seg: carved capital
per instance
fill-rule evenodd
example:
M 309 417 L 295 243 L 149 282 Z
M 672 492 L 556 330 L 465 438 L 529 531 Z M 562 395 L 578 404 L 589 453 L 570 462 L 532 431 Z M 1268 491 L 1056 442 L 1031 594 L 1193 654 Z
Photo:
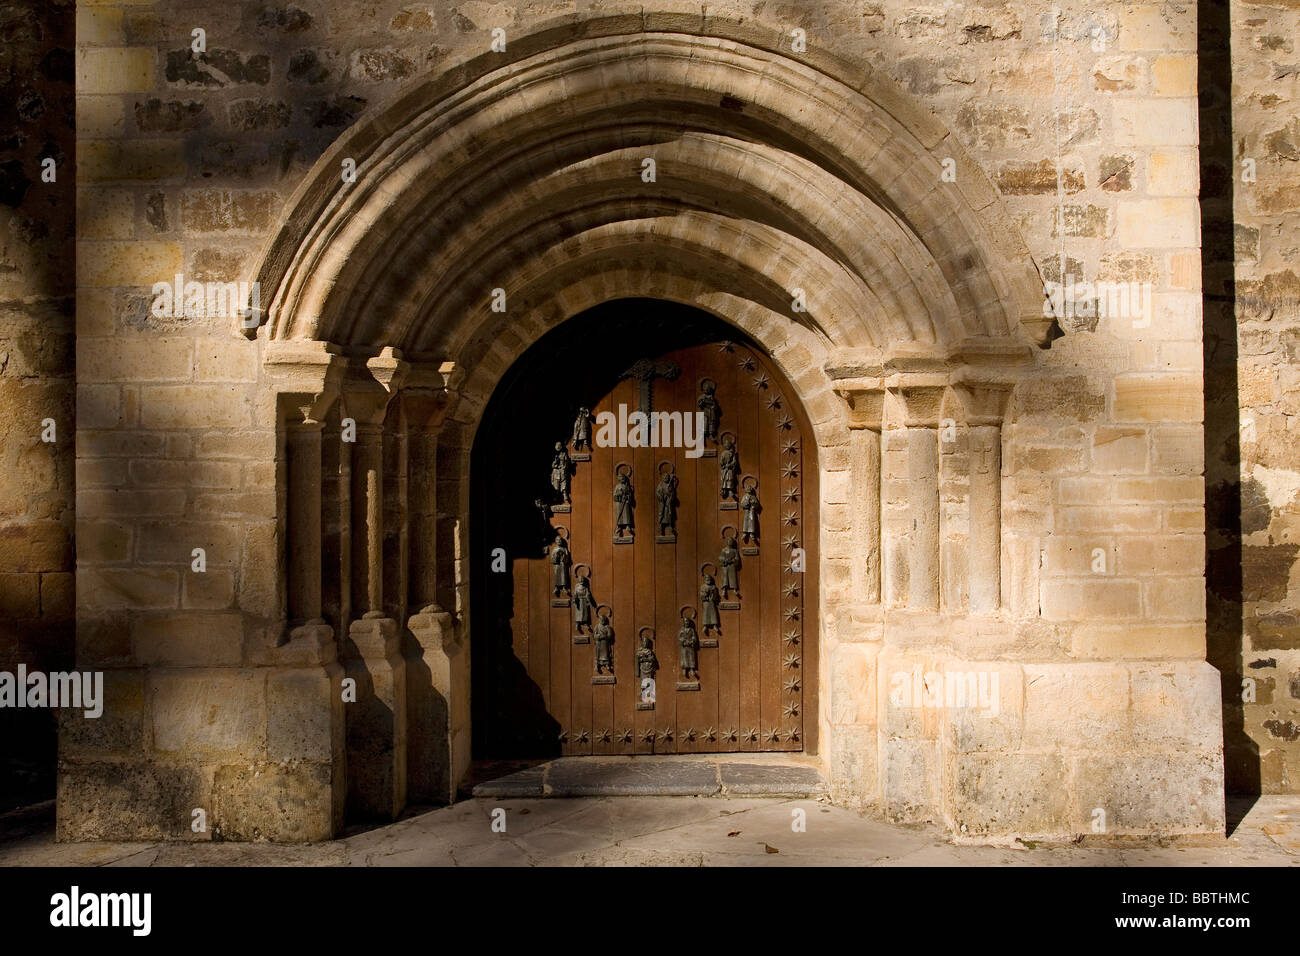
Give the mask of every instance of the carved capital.
M 898 374 L 891 377 L 888 383 L 889 390 L 897 395 L 901 402 L 904 412 L 904 424 L 909 427 L 937 427 L 941 416 L 943 399 L 948 383 L 946 375 L 929 373 Z
M 1011 384 L 1003 382 L 986 382 L 969 380 L 954 383 L 954 391 L 961 399 L 968 423 L 973 426 L 990 425 L 1001 425 L 1004 421 L 1013 387 Z
M 335 345 L 323 342 L 272 342 L 267 345 L 264 363 L 268 377 L 277 395 L 277 408 L 283 422 L 291 426 L 319 428 L 330 407 L 339 394 L 345 374 L 346 362 Z
M 845 382 L 837 384 L 833 390 L 847 403 L 849 414 L 849 429 L 867 429 L 878 432 L 882 429 L 885 392 L 884 384 L 878 380 Z
M 387 346 L 377 355 L 362 362 L 356 361 L 349 363 L 343 387 L 345 408 L 348 415 L 356 419 L 359 425 L 379 425 L 383 422 L 389 402 L 402 386 L 409 372 L 409 364 L 402 360 L 399 351 Z
M 415 388 L 408 387 L 403 389 L 399 397 L 411 426 L 426 432 L 436 432 L 444 420 L 453 402 L 454 396 L 450 391 L 419 387 Z

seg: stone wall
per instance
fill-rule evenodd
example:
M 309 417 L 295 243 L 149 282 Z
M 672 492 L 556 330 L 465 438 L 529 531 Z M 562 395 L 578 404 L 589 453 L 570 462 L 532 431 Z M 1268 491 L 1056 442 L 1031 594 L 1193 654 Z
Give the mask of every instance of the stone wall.
M 1297 119 L 1300 12 L 1293 4 L 1244 2 L 1222 13 L 1217 50 L 1227 52 L 1221 30 L 1231 25 L 1231 101 L 1222 100 L 1219 116 L 1231 116 L 1231 130 L 1218 129 L 1213 145 L 1214 181 L 1207 184 L 1215 232 L 1204 241 L 1221 244 L 1220 267 L 1206 277 L 1207 314 L 1216 309 L 1217 322 L 1207 324 L 1207 483 L 1211 513 L 1209 594 L 1211 659 L 1224 673 L 1225 741 L 1229 787 L 1247 792 L 1295 793 L 1300 787 L 1300 571 L 1295 560 L 1300 550 L 1300 445 L 1297 441 L 1300 280 L 1295 263 L 1300 246 L 1300 123 Z
M 855 547 L 824 546 L 823 740 L 832 784 L 840 799 L 879 803 L 895 818 L 940 817 L 973 836 L 1085 832 L 1099 806 L 1121 831 L 1203 831 L 1221 821 L 1218 678 L 1205 662 L 1204 463 L 1197 129 L 1197 8 L 1186 4 L 1044 3 L 933 4 L 824 2 L 812 4 L 718 4 L 705 14 L 780 38 L 802 29 L 810 47 L 885 73 L 935 129 L 948 129 L 980 174 L 956 164 L 954 188 L 978 196 L 990 180 L 1045 282 L 1122 284 L 1152 306 L 1063 313 L 1017 385 L 1001 428 L 1002 526 L 1000 610 L 974 607 L 970 584 L 972 469 L 988 468 L 964 404 L 943 406 L 956 431 L 938 443 L 941 559 L 922 565 L 905 546 L 884 555 L 884 604 L 867 608 L 853 592 L 853 565 L 878 559 L 850 511 L 856 458 L 844 420 L 822 457 L 827 527 L 851 527 Z M 110 710 L 97 726 L 67 735 L 59 830 L 64 837 L 321 837 L 339 818 L 338 667 L 328 649 L 276 644 L 285 619 L 283 429 L 264 361 L 265 336 L 247 341 L 231 319 L 152 315 L 153 282 L 249 280 L 316 161 L 358 119 L 390 103 L 407 84 L 488 49 L 494 27 L 521 38 L 543 23 L 569 23 L 576 38 L 605 3 L 187 2 L 82 3 L 78 8 L 77 543 L 78 665 L 110 670 Z M 996 670 L 1007 713 L 974 725 L 890 707 L 889 688 L 898 673 Z M 1285 286 L 1286 236 L 1271 232 L 1292 178 L 1282 100 L 1242 104 L 1262 114 L 1258 172 L 1273 207 L 1244 206 L 1258 228 L 1260 296 Z M 895 391 L 880 419 L 886 525 L 905 540 L 913 444 Z M 1288 674 L 1286 592 L 1272 585 L 1257 619 L 1279 651 L 1276 674 Z M 825 371 L 854 357 L 801 351 L 789 376 L 829 389 Z M 1276 541 L 1245 552 L 1268 580 L 1285 547 L 1285 515 L 1270 516 Z M 696 4 L 660 4 L 660 24 L 709 33 Z M 1284 456 L 1278 416 L 1255 416 L 1260 448 Z M 911 579 L 933 572 L 937 607 L 918 615 L 907 599 L 929 590 Z M 1294 738 L 1293 717 L 1247 711 L 1257 725 Z M 1259 461 L 1268 495 L 1283 494 L 1285 463 Z M 1288 347 L 1269 311 L 1260 349 Z M 1282 368 L 1262 395 L 1280 401 L 1289 380 Z M 465 461 L 473 416 L 450 444 Z M 1248 54 L 1271 65 L 1283 54 L 1261 43 Z M 214 819 L 206 832 L 191 829 L 194 808 Z M 1142 788 L 1158 776 L 1169 782 L 1158 798 Z M 207 569 L 194 571 L 193 549 L 202 547 Z
M 55 2 L 42 4 L 10 3 L 0 6 L 0 130 L 0 372 L 0 670 L 12 672 L 21 663 L 34 670 L 67 670 L 73 663 L 73 519 L 74 405 L 73 326 L 74 254 L 73 3 Z M 54 789 L 55 722 L 50 711 L 0 709 L 0 808 L 53 796 Z M 45 159 L 55 162 L 51 175 Z

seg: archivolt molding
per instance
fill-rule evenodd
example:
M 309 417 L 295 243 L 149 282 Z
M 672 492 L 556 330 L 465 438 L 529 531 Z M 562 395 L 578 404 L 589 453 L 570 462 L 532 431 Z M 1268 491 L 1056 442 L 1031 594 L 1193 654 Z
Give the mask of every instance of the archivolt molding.
M 484 54 L 414 85 L 400 100 L 353 128 L 325 155 L 291 202 L 291 214 L 262 259 L 257 277 L 269 306 L 265 335 L 272 340 L 327 340 L 359 353 L 393 347 L 414 359 L 465 361 L 538 302 L 551 301 L 583 271 L 614 277 L 620 263 L 708 284 L 714 294 L 732 293 L 812 334 L 828 349 L 860 353 L 868 364 L 919 351 L 949 363 L 977 344 L 1011 352 L 1044 335 L 1037 275 L 983 175 L 923 110 L 904 101 L 888 80 L 819 53 L 799 58 L 778 52 L 781 37 L 718 21 L 654 30 L 654 18 L 609 17 L 549 30 L 511 42 L 511 54 Z M 345 155 L 357 162 L 356 182 L 343 183 L 338 166 Z M 941 160 L 956 159 L 959 183 L 941 182 Z M 507 313 L 491 312 L 492 290 L 507 290 Z M 640 162 L 656 159 L 656 182 L 642 182 Z M 807 312 L 791 309 L 792 288 L 805 289 Z M 609 297 L 645 294 L 635 289 L 609 288 Z

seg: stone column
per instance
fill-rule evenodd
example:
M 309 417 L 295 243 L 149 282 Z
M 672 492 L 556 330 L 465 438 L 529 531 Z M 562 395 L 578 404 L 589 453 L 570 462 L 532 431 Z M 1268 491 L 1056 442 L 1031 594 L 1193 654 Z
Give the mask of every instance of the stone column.
M 267 375 L 276 391 L 281 440 L 278 486 L 284 594 L 282 605 L 288 621 L 260 661 L 267 666 L 267 755 L 270 761 L 289 762 L 283 799 L 294 805 L 294 838 L 309 840 L 328 839 L 343 826 L 346 795 L 344 716 L 342 698 L 342 674 L 334 632 L 322 617 L 322 426 L 326 414 L 338 396 L 345 363 L 334 346 L 317 342 L 268 344 L 266 358 Z
M 879 604 L 881 600 L 881 435 L 885 389 L 878 384 L 839 387 L 835 389 L 849 405 L 850 461 L 853 491 L 852 518 L 854 545 L 862 557 L 852 564 L 852 580 L 854 591 L 865 604 Z
M 408 388 L 401 394 L 409 429 L 410 551 L 409 606 L 418 609 L 406 624 L 415 641 L 407 651 L 408 735 L 408 792 L 411 802 L 451 803 L 469 762 L 468 681 L 468 656 L 463 650 L 456 620 L 437 603 L 439 565 L 437 551 L 437 438 L 452 397 L 438 373 L 416 370 L 411 377 L 413 381 L 434 380 L 429 387 Z
M 350 369 L 345 386 L 345 408 L 355 423 L 355 443 L 352 462 L 351 529 L 352 596 L 354 609 L 365 609 L 359 619 L 351 621 L 348 633 L 351 652 L 344 663 L 347 676 L 355 680 L 356 700 L 347 706 L 348 804 L 357 817 L 392 819 L 403 809 L 406 799 L 406 699 L 405 664 L 400 650 L 399 625 L 383 611 L 383 422 L 387 407 L 407 369 L 394 349 L 385 349 L 380 355 Z
M 1011 385 L 998 383 L 961 382 L 955 388 L 965 407 L 970 434 L 970 550 L 969 588 L 971 612 L 990 613 L 1000 608 L 1001 582 L 1001 430 L 1011 390 Z
M 940 526 L 938 429 L 941 405 L 946 383 L 940 375 L 897 375 L 890 385 L 902 402 L 907 433 L 907 477 L 909 489 L 911 526 L 908 554 L 908 585 L 907 606 L 917 610 L 939 610 L 939 530 Z

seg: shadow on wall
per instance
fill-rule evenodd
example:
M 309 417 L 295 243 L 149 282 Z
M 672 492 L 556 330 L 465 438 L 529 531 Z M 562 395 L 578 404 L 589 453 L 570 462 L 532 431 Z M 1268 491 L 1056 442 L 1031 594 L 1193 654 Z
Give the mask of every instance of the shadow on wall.
M 1207 659 L 1221 672 L 1224 722 L 1225 786 L 1228 793 L 1260 794 L 1261 772 L 1259 747 L 1246 732 L 1242 697 L 1243 675 L 1243 572 L 1240 413 L 1235 275 L 1233 119 L 1231 109 L 1232 72 L 1230 7 L 1226 2 L 1198 3 L 1200 178 L 1202 249 L 1205 477 L 1207 613 Z
M 73 664 L 75 599 L 73 587 L 74 355 L 75 210 L 73 45 L 75 17 L 73 4 L 5 4 L 0 10 L 0 234 L 4 239 L 0 259 L 0 670 L 15 674 L 18 663 L 41 672 L 68 670 Z M 54 797 L 57 749 L 54 711 L 0 708 L 0 811 Z M 53 443 L 41 440 L 47 418 L 54 421 Z M 53 183 L 42 173 L 53 159 Z

